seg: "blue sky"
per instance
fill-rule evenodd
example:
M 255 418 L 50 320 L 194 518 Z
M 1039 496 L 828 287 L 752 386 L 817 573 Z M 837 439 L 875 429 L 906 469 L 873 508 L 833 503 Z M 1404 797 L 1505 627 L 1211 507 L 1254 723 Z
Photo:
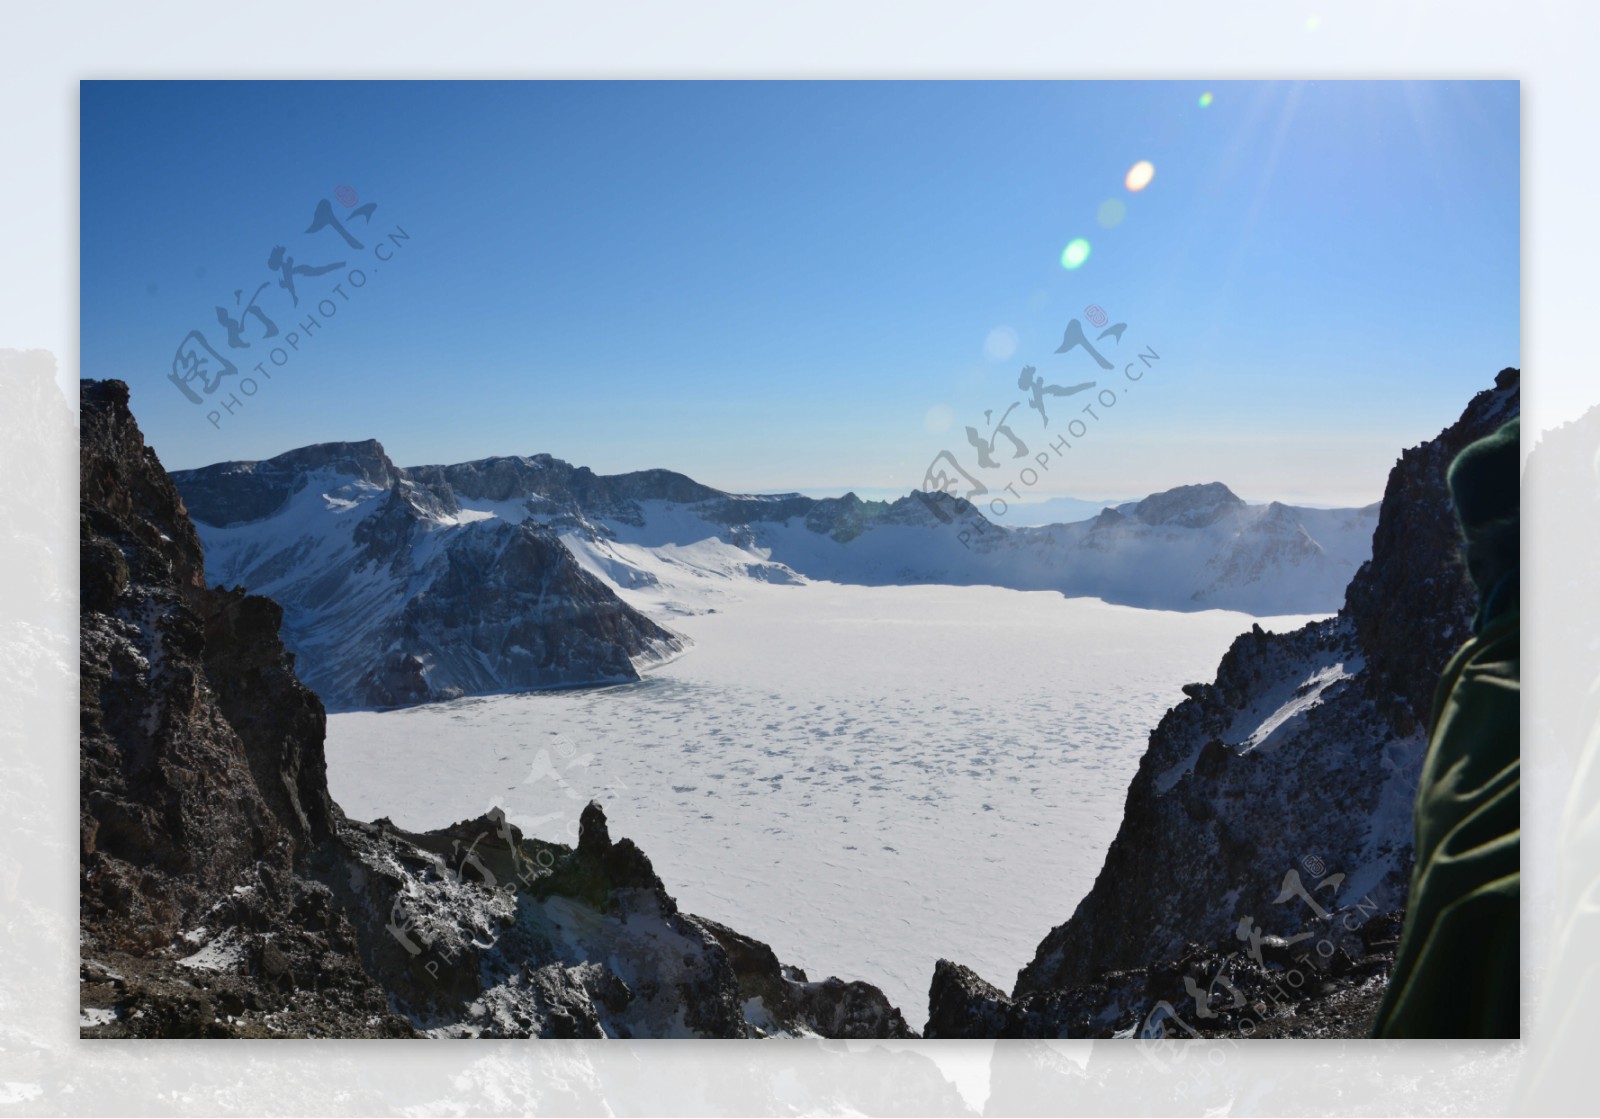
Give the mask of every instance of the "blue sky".
M 727 490 L 908 491 L 942 449 L 997 492 L 1009 481 L 1026 496 L 1130 497 L 1181 483 L 1223 480 L 1249 500 L 1375 501 L 1399 449 L 1437 433 L 1502 366 L 1519 364 L 1519 91 L 1516 83 L 1108 83 L 84 83 L 81 88 L 81 372 L 127 380 L 146 436 L 170 468 L 269 456 L 310 442 L 377 437 L 402 466 L 544 451 L 607 472 L 665 466 Z M 178 345 L 195 329 L 240 371 L 193 405 L 169 379 Z M 1128 328 L 1099 344 L 1117 367 L 1107 374 L 1082 351 L 1055 355 L 1066 325 L 1093 304 Z M 964 427 L 988 431 L 1011 404 L 1010 427 L 1030 452 L 1020 461 L 1000 436 L 994 472 L 980 471 Z M 1053 385 L 1098 381 L 1086 395 L 1047 399 L 1048 429 L 1017 384 L 1024 363 Z M 280 333 L 247 316 L 233 348 L 215 313 L 265 284 L 256 304 Z M 1085 431 L 1029 485 L 1017 473 L 1077 419 Z M 278 245 L 302 267 L 343 266 L 296 277 L 297 308 L 267 260 Z M 306 233 L 323 198 L 361 249 L 328 228 Z M 1161 356 L 1137 384 L 1124 378 L 1122 363 L 1143 349 Z M 1092 248 L 1079 268 L 1062 267 L 1062 248 L 1081 236 Z M 1153 181 L 1135 193 L 1123 177 L 1141 159 L 1154 165 Z M 1101 224 L 1105 203 L 1121 203 L 1121 222 Z M 1081 415 L 1109 387 L 1117 404 Z

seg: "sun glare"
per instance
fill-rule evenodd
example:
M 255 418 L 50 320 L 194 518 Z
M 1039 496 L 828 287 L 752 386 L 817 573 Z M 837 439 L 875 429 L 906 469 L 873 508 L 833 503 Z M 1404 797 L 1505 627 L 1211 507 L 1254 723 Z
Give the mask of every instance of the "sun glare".
M 1125 177 L 1125 186 L 1131 192 L 1140 192 L 1152 181 L 1154 174 L 1154 168 L 1151 162 L 1143 160 L 1136 163 L 1130 168 Z

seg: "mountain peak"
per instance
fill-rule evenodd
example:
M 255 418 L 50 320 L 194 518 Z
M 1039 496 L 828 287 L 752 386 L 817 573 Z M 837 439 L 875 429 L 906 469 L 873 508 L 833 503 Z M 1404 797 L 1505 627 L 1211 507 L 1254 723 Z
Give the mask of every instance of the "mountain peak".
M 351 442 L 332 442 L 307 445 L 265 460 L 221 462 L 197 469 L 170 472 L 193 519 L 221 527 L 257 520 L 275 513 L 292 494 L 299 491 L 307 475 L 322 469 L 385 487 L 393 485 L 401 474 L 376 438 Z
M 1120 507 L 1120 511 L 1133 516 L 1143 523 L 1153 525 L 1171 524 L 1187 527 L 1202 527 L 1214 522 L 1234 509 L 1244 507 L 1245 503 L 1222 482 L 1180 486 L 1151 495 L 1139 502 Z

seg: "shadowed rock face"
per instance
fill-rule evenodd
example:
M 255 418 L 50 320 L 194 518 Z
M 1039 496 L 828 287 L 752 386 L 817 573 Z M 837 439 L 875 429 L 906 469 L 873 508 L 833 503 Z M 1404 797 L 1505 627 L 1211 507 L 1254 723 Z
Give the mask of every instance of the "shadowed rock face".
M 1124 970 L 1109 971 L 1089 982 L 1008 996 L 963 967 L 944 959 L 937 964 L 930 991 L 929 1038 L 1241 1038 L 1326 1038 L 1366 1036 L 1392 966 L 1403 914 L 1390 912 L 1363 921 L 1324 959 L 1313 950 L 1316 967 L 1303 962 L 1304 950 L 1277 939 L 1262 943 L 1259 960 L 1226 942 L 1208 946 L 1189 944 L 1171 958 Z M 1203 1000 L 1207 1014 L 1197 1012 Z
M 283 612 L 268 598 L 206 587 L 199 543 L 180 498 L 128 412 L 128 391 L 121 382 L 84 382 L 81 391 L 81 736 L 80 777 L 82 1001 L 96 1013 L 82 1031 L 93 1037 L 657 1036 L 907 1036 L 903 1019 L 874 986 L 833 980 L 810 985 L 755 941 L 679 912 L 644 853 L 627 839 L 612 840 L 598 804 L 585 810 L 577 849 L 525 839 L 499 812 L 424 834 L 347 820 L 326 792 L 323 705 L 300 681 L 278 634 Z M 794 993 L 748 1017 L 742 989 L 753 984 Z M 741 950 L 736 967 L 723 938 Z
M 374 1036 L 410 1034 L 352 953 L 355 930 L 331 905 L 328 891 L 296 874 L 296 866 L 337 830 L 339 814 L 326 792 L 321 703 L 294 678 L 292 661 L 277 639 L 278 607 L 265 599 L 206 589 L 198 541 L 177 494 L 128 413 L 125 384 L 86 381 L 81 392 L 80 900 L 86 1005 L 116 1008 L 120 1018 L 101 1031 L 168 1036 L 233 1034 L 218 1018 L 258 1016 L 239 1032 L 274 1032 L 259 1023 L 271 1012 L 280 1032 Z
M 1127 794 L 1123 820 L 1094 886 L 1069 920 L 1048 933 L 1007 997 L 955 963 L 942 962 L 934 976 L 929 1036 L 969 1036 L 998 1022 L 1016 1036 L 1100 1036 L 1152 1026 L 1148 1016 L 1162 998 L 1189 1007 L 1184 1019 L 1205 1031 L 1217 1025 L 1199 1011 L 1238 1007 L 1208 971 L 1196 995 L 1176 979 L 1176 961 L 1211 959 L 1262 988 L 1271 973 L 1299 967 L 1335 1004 L 1270 1004 L 1255 1012 L 1305 1033 L 1366 1030 L 1350 1006 L 1371 1014 L 1392 957 L 1393 942 L 1374 921 L 1404 908 L 1412 859 L 1411 805 L 1426 744 L 1426 724 L 1439 671 L 1468 634 L 1476 602 L 1460 565 L 1444 470 L 1462 446 L 1494 430 L 1518 411 L 1519 372 L 1507 369 L 1438 438 L 1404 453 L 1389 476 L 1371 558 L 1350 583 L 1345 607 L 1336 617 L 1281 635 L 1255 628 L 1233 642 L 1212 683 L 1185 685 L 1186 700 L 1168 712 L 1154 732 Z
M 131 944 L 166 942 L 198 898 L 230 884 L 262 861 L 283 872 L 297 847 L 327 835 L 332 825 L 321 750 L 322 706 L 296 680 L 276 636 L 277 608 L 268 601 L 206 590 L 199 543 L 179 498 L 128 414 L 126 388 L 117 381 L 85 386 L 81 422 L 81 677 L 83 890 L 86 912 L 133 908 L 144 917 L 118 930 Z
M 374 647 L 399 646 L 383 654 L 351 685 L 343 656 L 318 664 L 313 681 L 326 683 L 337 703 L 383 706 L 570 684 L 602 684 L 638 680 L 632 657 L 657 650 L 662 655 L 682 649 L 683 641 L 624 603 L 602 582 L 583 569 L 551 530 L 535 524 L 485 524 L 449 543 L 437 568 L 429 570 L 426 590 L 407 599 L 386 625 L 377 628 L 356 649 L 370 660 Z M 405 663 L 408 682 L 396 688 L 391 681 L 397 664 Z M 411 575 L 409 555 L 401 553 L 397 561 Z
M 796 1022 L 806 1031 L 830 1038 L 859 1039 L 917 1037 L 897 1009 L 891 1005 L 878 987 L 859 981 L 846 982 L 834 977 L 818 982 L 809 981 L 803 969 L 781 964 L 769 946 L 705 918 L 694 918 L 723 947 L 738 982 L 738 997 L 752 1026 L 764 1031 L 793 1031 Z
M 1476 613 L 1476 596 L 1460 557 L 1460 535 L 1445 479 L 1450 462 L 1470 443 L 1490 433 L 1518 414 L 1520 371 L 1508 368 L 1497 374 L 1494 390 L 1476 395 L 1459 420 L 1433 440 L 1405 451 L 1390 474 L 1373 543 L 1373 557 L 1355 576 L 1347 591 L 1345 609 L 1368 656 L 1374 695 L 1400 697 L 1417 723 L 1426 724 L 1431 715 L 1434 687 L 1443 668 L 1466 636 L 1459 621 Z M 1404 712 L 1395 711 L 1392 717 L 1404 724 Z

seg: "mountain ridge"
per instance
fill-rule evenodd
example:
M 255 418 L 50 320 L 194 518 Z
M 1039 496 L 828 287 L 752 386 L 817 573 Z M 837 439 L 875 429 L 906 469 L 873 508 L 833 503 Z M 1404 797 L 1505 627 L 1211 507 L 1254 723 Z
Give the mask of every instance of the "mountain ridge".
M 690 648 L 666 619 L 699 610 L 696 593 L 705 580 L 732 588 L 740 582 L 988 585 L 1097 597 L 1116 604 L 1175 610 L 1236 609 L 1262 616 L 1332 612 L 1368 548 L 1378 508 L 1326 509 L 1246 504 L 1221 482 L 1181 486 L 1107 509 L 1084 521 L 1041 527 L 1001 527 L 947 494 L 909 494 L 892 501 L 723 492 L 664 468 L 605 476 L 547 455 L 491 457 L 458 464 L 397 468 L 375 440 L 310 445 L 270 459 L 173 472 L 219 581 L 268 595 L 285 606 L 287 637 L 311 686 L 335 709 L 381 707 L 503 692 L 624 682 Z M 532 627 L 526 621 L 549 609 L 552 579 L 562 595 L 560 617 Z

